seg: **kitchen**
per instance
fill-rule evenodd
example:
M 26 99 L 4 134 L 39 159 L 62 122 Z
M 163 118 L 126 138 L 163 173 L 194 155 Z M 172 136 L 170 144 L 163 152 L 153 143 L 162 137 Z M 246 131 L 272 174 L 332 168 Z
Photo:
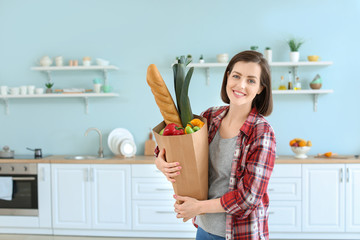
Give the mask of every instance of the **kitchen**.
M 360 110 L 355 104 L 360 83 L 355 79 L 358 60 L 351 54 L 360 38 L 360 34 L 357 30 L 360 19 L 360 3 L 355 0 L 341 1 L 270 1 L 258 0 L 249 2 L 229 1 L 225 3 L 214 1 L 183 1 L 179 4 L 167 1 L 117 1 L 113 0 L 99 1 L 43 1 L 0 0 L 0 47 L 1 57 L 0 86 L 17 87 L 31 85 L 45 89 L 50 76 L 53 89 L 94 89 L 94 79 L 106 79 L 111 88 L 111 97 L 17 98 L 0 99 L 0 147 L 7 145 L 16 155 L 33 156 L 34 152 L 27 149 L 41 148 L 44 159 L 37 165 L 38 183 L 48 190 L 47 194 L 39 196 L 39 211 L 45 208 L 46 218 L 36 220 L 37 230 L 32 220 L 22 219 L 24 228 L 12 226 L 20 220 L 16 218 L 1 220 L 0 229 L 3 234 L 14 234 L 79 235 L 76 231 L 63 225 L 58 228 L 67 230 L 57 234 L 53 227 L 54 222 L 53 195 L 53 181 L 55 171 L 62 173 L 63 160 L 56 159 L 46 160 L 48 156 L 79 155 L 98 155 L 99 137 L 95 132 L 84 135 L 88 128 L 94 127 L 100 130 L 103 136 L 103 151 L 105 156 L 114 156 L 107 143 L 110 133 L 117 128 L 127 129 L 133 136 L 136 147 L 136 158 L 129 158 L 127 162 L 114 171 L 113 176 L 125 181 L 124 194 L 134 194 L 131 188 L 133 181 L 142 181 L 140 173 L 145 170 L 136 161 L 138 157 L 149 164 L 152 160 L 142 158 L 145 142 L 151 129 L 163 119 L 146 80 L 146 71 L 149 64 L 155 63 L 173 95 L 173 72 L 171 67 L 177 56 L 191 54 L 196 64 L 202 54 L 206 64 L 216 62 L 218 54 L 227 53 L 230 57 L 253 46 L 258 46 L 258 51 L 263 53 L 266 47 L 272 47 L 272 62 L 289 62 L 289 50 L 286 40 L 293 37 L 305 40 L 300 49 L 300 61 L 307 61 L 308 55 L 319 55 L 322 61 L 331 61 L 332 65 L 301 67 L 297 69 L 304 89 L 310 89 L 309 84 L 317 73 L 322 77 L 322 90 L 334 90 L 329 93 L 315 95 L 303 94 L 274 94 L 274 111 L 267 119 L 275 130 L 278 156 L 294 155 L 288 142 L 297 137 L 312 141 L 312 147 L 307 154 L 313 156 L 319 153 L 333 152 L 342 155 L 358 155 L 360 151 L 359 125 L 346 120 L 360 118 Z M 199 114 L 211 106 L 224 105 L 220 98 L 220 89 L 225 67 L 214 67 L 207 70 L 196 67 L 188 90 L 193 112 Z M 66 67 L 71 60 L 77 60 L 79 66 L 83 64 L 83 58 L 89 55 L 94 66 L 97 58 L 108 60 L 117 69 L 81 71 L 51 71 L 50 75 L 32 68 L 39 67 L 42 56 L 50 56 L 55 67 L 55 57 L 62 56 Z M 299 239 L 348 239 L 360 239 L 360 230 L 346 231 L 344 212 L 336 226 L 340 229 L 312 230 L 301 235 L 306 224 L 301 224 L 288 232 Z M 76 172 L 106 172 L 106 161 L 98 165 L 90 160 L 79 162 Z M 278 89 L 281 77 L 288 78 L 288 67 L 272 67 L 272 86 L 274 90 Z M 171 236 L 179 238 L 192 238 L 194 230 L 191 224 L 179 225 L 180 232 Z M 158 226 L 148 226 L 146 237 L 168 237 L 161 229 L 161 224 L 153 224 Z M 125 215 L 124 228 L 134 229 L 131 207 Z M 283 177 L 298 182 L 303 181 L 298 169 L 292 169 L 292 175 Z M 132 202 L 140 202 L 141 198 L 123 198 L 123 206 L 132 206 Z M 112 235 L 107 231 L 95 231 L 93 235 L 121 237 L 120 232 Z M 291 239 L 287 234 L 277 234 L 273 239 Z M 166 185 L 159 176 L 150 180 L 161 185 Z M 123 237 L 145 237 L 135 234 L 130 230 Z M 342 160 L 338 163 L 346 174 L 346 160 Z M 152 227 L 158 227 L 157 235 L 148 235 Z M 340 210 L 345 212 L 347 205 L 343 202 Z M 91 231 L 85 230 L 80 235 L 85 235 Z M 85 188 L 93 188 L 89 183 Z

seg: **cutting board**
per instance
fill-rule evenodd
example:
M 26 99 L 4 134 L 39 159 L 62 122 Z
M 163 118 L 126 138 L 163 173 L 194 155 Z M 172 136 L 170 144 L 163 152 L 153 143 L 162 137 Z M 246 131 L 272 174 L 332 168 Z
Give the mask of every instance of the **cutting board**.
M 151 131 L 149 134 L 149 139 L 145 141 L 145 146 L 144 155 L 147 156 L 154 156 L 154 152 L 156 145 L 154 139 L 153 141 L 153 136 Z
M 330 157 L 322 156 L 315 156 L 315 158 L 319 158 L 330 159 L 349 159 L 353 157 L 354 156 L 340 155 L 334 155 Z

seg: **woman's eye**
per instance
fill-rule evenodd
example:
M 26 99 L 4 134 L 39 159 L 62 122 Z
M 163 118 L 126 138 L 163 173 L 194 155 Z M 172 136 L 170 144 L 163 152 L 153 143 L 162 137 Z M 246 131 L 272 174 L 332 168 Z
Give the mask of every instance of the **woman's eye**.
M 233 78 L 239 79 L 241 77 L 238 75 L 233 75 Z
M 250 81 L 248 82 L 252 84 L 256 83 L 255 80 L 251 79 L 247 80 Z

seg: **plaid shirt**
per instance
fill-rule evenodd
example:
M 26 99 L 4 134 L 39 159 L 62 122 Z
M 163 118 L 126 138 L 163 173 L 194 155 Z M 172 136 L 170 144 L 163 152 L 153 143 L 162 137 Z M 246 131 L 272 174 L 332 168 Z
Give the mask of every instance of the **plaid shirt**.
M 269 239 L 268 224 L 268 214 L 269 198 L 267 192 L 267 188 L 271 173 L 274 166 L 275 158 L 275 150 L 276 142 L 274 132 L 272 128 L 266 120 L 253 108 L 238 134 L 237 142 L 232 164 L 232 168 L 229 183 L 229 190 L 220 199 L 221 205 L 226 211 L 226 239 L 241 240 L 262 240 Z M 220 107 L 213 107 L 200 114 L 208 120 L 209 145 L 214 137 L 221 123 L 229 108 L 227 105 Z
M 275 158 L 275 150 L 276 142 L 274 132 L 272 128 L 266 120 L 253 108 L 239 132 L 232 164 L 232 168 L 229 183 L 229 190 L 220 199 L 221 205 L 226 211 L 226 240 L 269 240 L 268 223 L 268 216 L 269 198 L 267 192 L 268 183 L 274 166 Z M 228 106 L 210 108 L 201 114 L 208 122 L 208 140 L 209 144 L 213 139 L 221 123 L 229 108 Z M 158 146 L 155 150 L 156 157 L 159 152 Z

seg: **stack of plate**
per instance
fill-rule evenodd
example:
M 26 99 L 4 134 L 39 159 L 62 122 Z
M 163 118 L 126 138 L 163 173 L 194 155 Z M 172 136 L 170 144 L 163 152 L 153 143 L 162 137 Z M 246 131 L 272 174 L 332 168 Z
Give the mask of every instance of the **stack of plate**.
M 132 135 L 127 129 L 121 128 L 117 128 L 112 131 L 111 132 L 108 137 L 108 145 L 110 149 L 115 155 L 127 157 L 132 157 L 135 155 L 136 151 L 136 146 L 134 142 L 134 139 Z

